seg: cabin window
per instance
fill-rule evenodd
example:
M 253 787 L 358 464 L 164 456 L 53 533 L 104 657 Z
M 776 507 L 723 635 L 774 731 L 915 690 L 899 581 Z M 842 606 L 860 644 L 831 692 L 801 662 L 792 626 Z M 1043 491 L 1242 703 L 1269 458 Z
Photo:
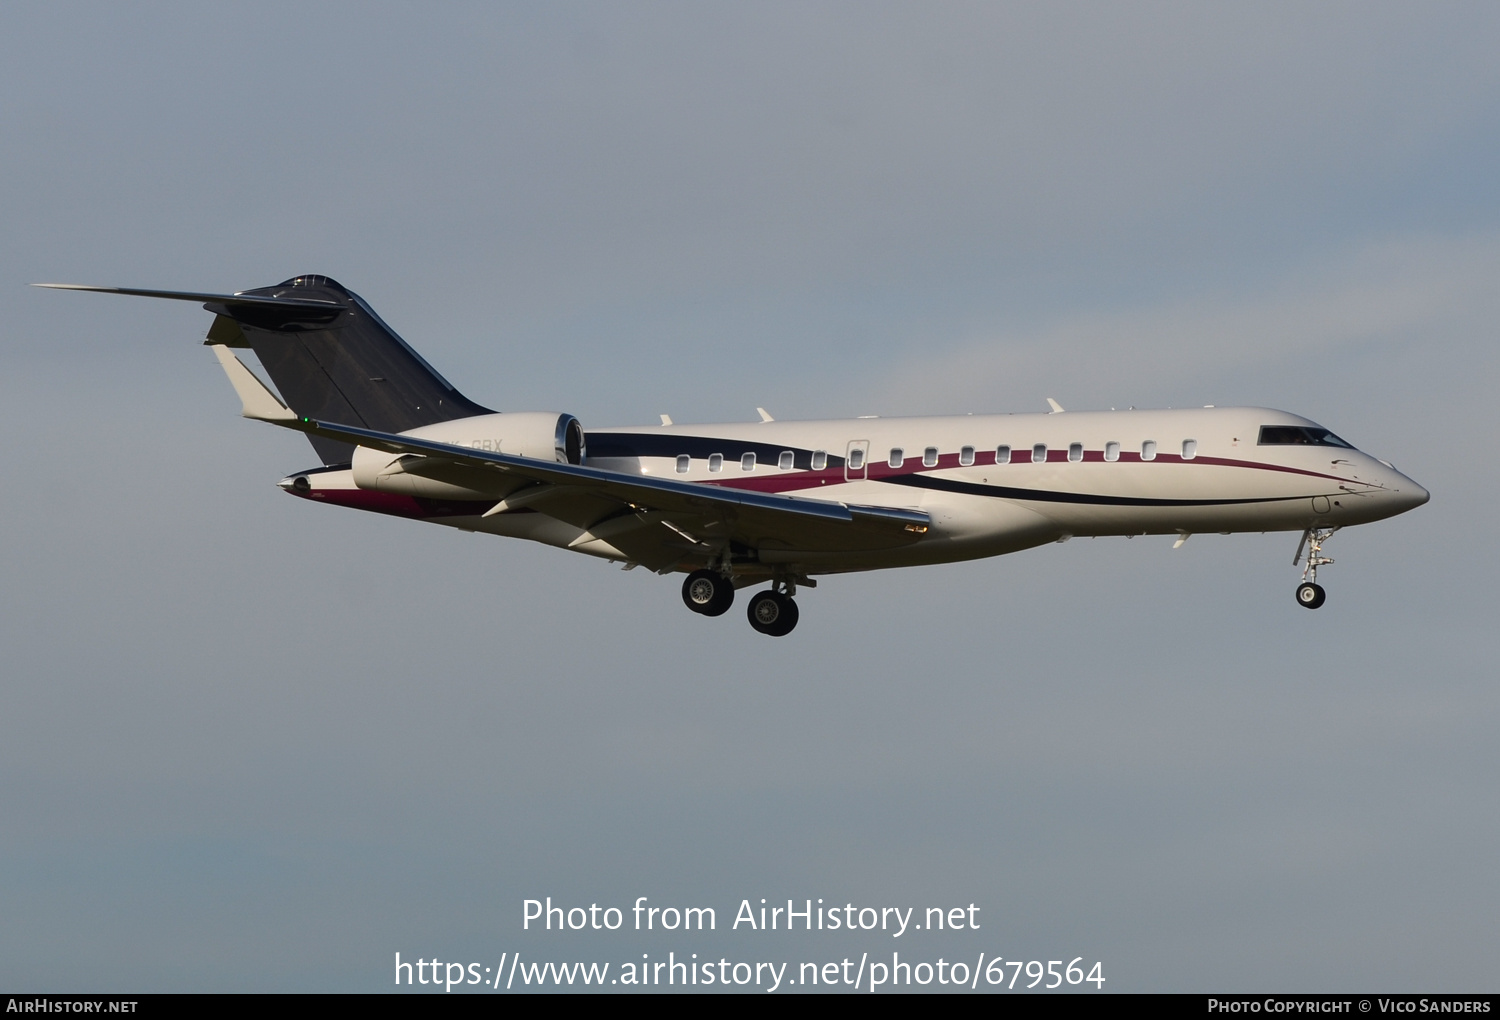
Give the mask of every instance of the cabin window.
M 892 448 L 889 453 L 888 464 L 891 468 L 901 468 L 904 461 L 904 452 L 902 448 Z
M 863 469 L 865 465 L 865 451 L 861 448 L 855 448 L 849 451 L 848 469 L 855 471 L 859 471 Z
M 923 457 L 923 466 L 929 468 L 938 466 L 939 461 L 939 452 L 937 448 L 933 447 L 928 447 L 924 450 Z
M 1352 445 L 1323 428 L 1315 426 L 1308 427 L 1296 426 L 1262 426 L 1259 432 L 1258 445 L 1317 445 L 1353 449 Z
M 676 473 L 688 473 L 691 465 L 691 457 L 685 454 L 677 456 L 676 461 Z
M 1153 440 L 1147 440 L 1142 443 L 1141 454 L 1142 461 L 1151 461 L 1155 459 L 1157 451 L 1157 443 Z
M 823 450 L 815 450 L 812 455 L 811 460 L 811 469 L 817 471 L 825 470 L 827 466 L 827 452 Z
M 959 462 L 961 466 L 973 466 L 975 459 L 975 448 L 971 446 L 965 446 L 961 448 L 959 456 Z
M 741 462 L 741 466 L 743 471 L 749 472 L 754 470 L 756 465 L 756 455 L 752 452 L 748 452 L 742 455 Z
M 1035 444 L 1032 449 L 1032 463 L 1045 463 L 1047 456 L 1047 448 L 1045 444 Z
M 724 459 L 722 453 L 714 453 L 709 456 L 708 461 L 708 470 L 711 472 L 717 472 L 721 471 Z
M 1195 439 L 1188 439 L 1183 441 L 1182 446 L 1182 453 L 1181 455 L 1183 460 L 1191 460 L 1196 457 L 1197 443 Z
M 1084 450 L 1082 443 L 1073 443 L 1069 445 L 1068 456 L 1068 460 L 1072 463 L 1082 463 Z
M 1007 445 L 1002 445 L 997 447 L 995 457 L 996 464 L 1008 464 L 1011 459 L 1011 448 Z
M 793 469 L 794 455 L 793 451 L 787 450 L 780 453 L 778 461 L 778 468 L 784 471 Z
M 1114 462 L 1118 461 L 1121 447 L 1119 442 L 1111 442 L 1105 443 L 1104 456 L 1104 460 L 1108 462 Z

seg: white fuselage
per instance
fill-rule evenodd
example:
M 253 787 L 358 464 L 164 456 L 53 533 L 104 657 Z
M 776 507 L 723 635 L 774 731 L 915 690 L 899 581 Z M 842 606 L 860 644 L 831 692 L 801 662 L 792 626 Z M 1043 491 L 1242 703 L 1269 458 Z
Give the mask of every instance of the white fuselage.
M 932 526 L 915 544 L 878 552 L 841 553 L 804 549 L 760 549 L 759 562 L 794 564 L 809 573 L 870 569 L 991 556 L 1073 536 L 1265 531 L 1344 527 L 1391 517 L 1428 501 L 1427 491 L 1383 461 L 1347 446 L 1259 442 L 1264 426 L 1320 428 L 1307 419 L 1277 410 L 1242 407 L 799 421 L 588 430 L 586 464 L 611 471 L 851 504 L 915 509 L 930 515 Z M 577 547 L 580 530 L 540 514 L 482 515 L 482 507 L 453 503 L 432 514 L 386 509 L 458 527 L 526 538 L 620 560 L 603 542 Z M 500 450 L 508 414 L 454 420 L 412 431 L 441 442 Z M 356 487 L 348 471 L 309 472 L 313 498 Z

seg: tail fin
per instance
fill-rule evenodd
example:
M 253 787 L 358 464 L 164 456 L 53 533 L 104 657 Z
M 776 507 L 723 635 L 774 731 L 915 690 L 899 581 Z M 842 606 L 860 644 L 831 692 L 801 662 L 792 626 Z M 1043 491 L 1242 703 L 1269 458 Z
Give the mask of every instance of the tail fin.
M 218 314 L 208 334 L 209 343 L 252 349 L 286 402 L 297 415 L 397 433 L 428 424 L 492 412 L 464 397 L 378 317 L 363 299 L 325 276 L 299 276 L 272 287 L 244 292 L 233 298 L 269 298 L 266 302 L 251 303 L 240 300 L 210 301 L 203 307 Z M 325 464 L 349 462 L 353 447 L 328 439 L 308 437 Z M 314 301 L 340 307 L 336 313 L 306 311 Z
M 328 277 L 309 275 L 296 277 L 275 286 L 233 294 L 218 294 L 44 283 L 38 287 L 206 302 L 204 308 L 218 315 L 208 333 L 209 345 L 253 349 L 295 415 L 387 432 L 400 432 L 433 423 L 494 412 L 465 398 L 380 319 L 364 300 Z M 355 447 L 329 439 L 308 436 L 325 464 L 348 463 Z

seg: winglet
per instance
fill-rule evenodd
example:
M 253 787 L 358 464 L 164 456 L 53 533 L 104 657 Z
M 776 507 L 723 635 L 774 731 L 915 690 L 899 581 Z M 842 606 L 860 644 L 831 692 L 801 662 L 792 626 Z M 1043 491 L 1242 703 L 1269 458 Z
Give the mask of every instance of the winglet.
M 1046 400 L 1051 409 L 1050 413 L 1064 413 L 1064 408 L 1054 399 L 1049 396 Z
M 756 409 L 762 423 L 766 423 L 774 421 L 774 419 L 763 407 L 757 407 Z
M 246 367 L 226 345 L 213 343 L 212 348 L 242 403 L 242 417 L 269 422 L 296 421 L 298 416 L 285 406 L 267 386 Z

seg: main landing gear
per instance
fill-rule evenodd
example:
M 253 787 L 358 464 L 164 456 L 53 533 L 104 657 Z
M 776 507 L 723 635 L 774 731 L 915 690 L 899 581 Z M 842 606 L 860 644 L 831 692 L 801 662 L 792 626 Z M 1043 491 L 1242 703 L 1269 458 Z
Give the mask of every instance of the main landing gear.
M 795 602 L 789 595 L 772 590 L 759 593 L 751 599 L 747 613 L 750 624 L 757 632 L 775 637 L 786 636 L 796 625 L 799 618 L 799 611 Z
M 689 574 L 683 584 L 682 595 L 684 602 L 691 611 L 708 616 L 720 616 L 730 608 L 734 599 L 734 588 L 731 578 L 713 570 L 701 569 Z
M 779 637 L 790 633 L 799 620 L 799 611 L 794 599 L 795 581 L 778 579 L 770 590 L 759 592 L 750 601 L 747 615 L 752 628 L 763 634 Z M 691 611 L 707 616 L 720 616 L 729 609 L 734 599 L 734 585 L 731 577 L 713 569 L 701 569 L 690 573 L 683 583 L 682 592 L 683 601 Z M 807 585 L 813 582 L 803 579 Z
M 1322 606 L 1326 599 L 1326 592 L 1317 582 L 1318 567 L 1332 564 L 1334 560 L 1322 555 L 1322 544 L 1331 537 L 1337 528 L 1322 529 L 1310 528 L 1304 534 L 1293 560 L 1294 566 L 1301 560 L 1303 548 L 1307 547 L 1307 558 L 1302 581 L 1295 590 L 1298 604 L 1310 609 L 1316 609 Z

